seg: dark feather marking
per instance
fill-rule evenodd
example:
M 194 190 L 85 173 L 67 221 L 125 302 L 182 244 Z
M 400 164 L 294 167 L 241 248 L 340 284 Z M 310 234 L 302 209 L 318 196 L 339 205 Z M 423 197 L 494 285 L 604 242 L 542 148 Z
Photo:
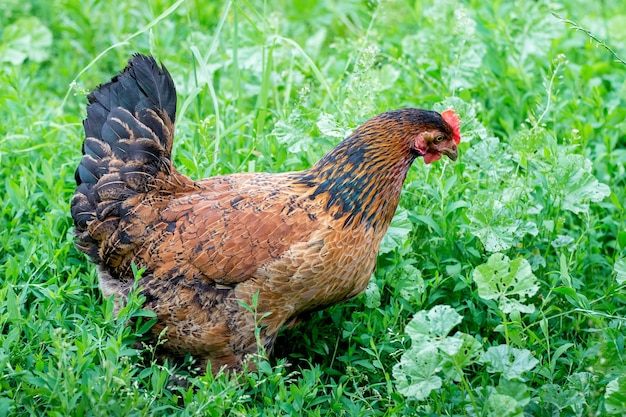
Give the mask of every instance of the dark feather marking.
M 394 111 L 383 113 L 363 125 L 326 155 L 313 167 L 299 177 L 297 183 L 313 188 L 310 199 L 315 199 L 322 195 L 326 196 L 326 208 L 337 220 L 345 217 L 344 228 L 365 221 L 367 225 L 374 227 L 379 226 L 380 208 L 388 212 L 390 208 L 387 200 L 376 204 L 376 198 L 386 198 L 376 195 L 393 179 L 387 176 L 389 172 L 393 172 L 403 181 L 409 167 L 418 155 L 413 152 L 409 140 L 422 129 L 436 129 L 446 132 L 450 130 L 439 113 L 420 109 L 402 109 Z
M 239 208 L 238 205 L 242 200 L 243 202 L 243 197 L 239 196 L 237 196 L 230 200 L 229 204 L 230 204 L 232 208 L 237 209 Z

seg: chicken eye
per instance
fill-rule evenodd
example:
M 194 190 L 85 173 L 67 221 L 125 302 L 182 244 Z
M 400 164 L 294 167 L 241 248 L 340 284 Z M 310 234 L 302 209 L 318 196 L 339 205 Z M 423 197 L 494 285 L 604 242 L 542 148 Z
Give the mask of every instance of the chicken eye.
M 444 140 L 444 136 L 440 135 L 435 138 L 435 143 L 439 143 L 443 141 Z

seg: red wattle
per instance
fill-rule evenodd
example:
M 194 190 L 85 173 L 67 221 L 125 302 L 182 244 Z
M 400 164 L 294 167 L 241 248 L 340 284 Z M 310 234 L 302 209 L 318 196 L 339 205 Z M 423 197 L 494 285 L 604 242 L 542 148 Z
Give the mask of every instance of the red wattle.
M 424 155 L 424 160 L 425 164 L 429 164 L 438 160 L 443 156 L 440 153 L 428 152 Z

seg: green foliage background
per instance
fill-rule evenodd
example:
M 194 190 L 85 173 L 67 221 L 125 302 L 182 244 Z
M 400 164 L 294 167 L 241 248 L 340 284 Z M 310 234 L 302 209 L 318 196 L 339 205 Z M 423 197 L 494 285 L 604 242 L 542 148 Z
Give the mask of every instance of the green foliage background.
M 569 416 L 626 414 L 626 365 L 624 347 L 626 304 L 626 63 L 626 13 L 621 0 L 512 1 L 355 0 L 199 1 L 3 0 L 0 9 L 0 415 L 391 415 Z M 73 172 L 79 160 L 86 92 L 115 75 L 134 51 L 151 53 L 168 66 L 180 93 L 174 161 L 180 170 L 195 178 L 240 171 L 283 171 L 307 168 L 360 123 L 378 112 L 401 107 L 454 108 L 463 118 L 460 160 L 426 166 L 419 160 L 409 173 L 399 210 L 381 250 L 377 271 L 364 295 L 314 315 L 309 322 L 281 336 L 274 359 L 259 361 L 259 370 L 236 376 L 191 376 L 189 387 L 176 386 L 171 377 L 188 371 L 154 361 L 151 348 L 139 349 L 136 343 L 152 322 L 137 298 L 116 318 L 111 303 L 100 296 L 94 267 L 73 246 L 69 201 L 74 189 Z

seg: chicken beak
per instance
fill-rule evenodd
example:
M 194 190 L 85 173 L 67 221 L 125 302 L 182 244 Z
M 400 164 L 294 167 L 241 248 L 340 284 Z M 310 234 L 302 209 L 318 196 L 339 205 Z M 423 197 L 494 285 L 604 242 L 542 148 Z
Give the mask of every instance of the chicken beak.
M 446 149 L 443 151 L 444 155 L 448 156 L 452 161 L 456 161 L 456 160 L 458 156 L 457 147 L 455 146 L 456 147 Z

